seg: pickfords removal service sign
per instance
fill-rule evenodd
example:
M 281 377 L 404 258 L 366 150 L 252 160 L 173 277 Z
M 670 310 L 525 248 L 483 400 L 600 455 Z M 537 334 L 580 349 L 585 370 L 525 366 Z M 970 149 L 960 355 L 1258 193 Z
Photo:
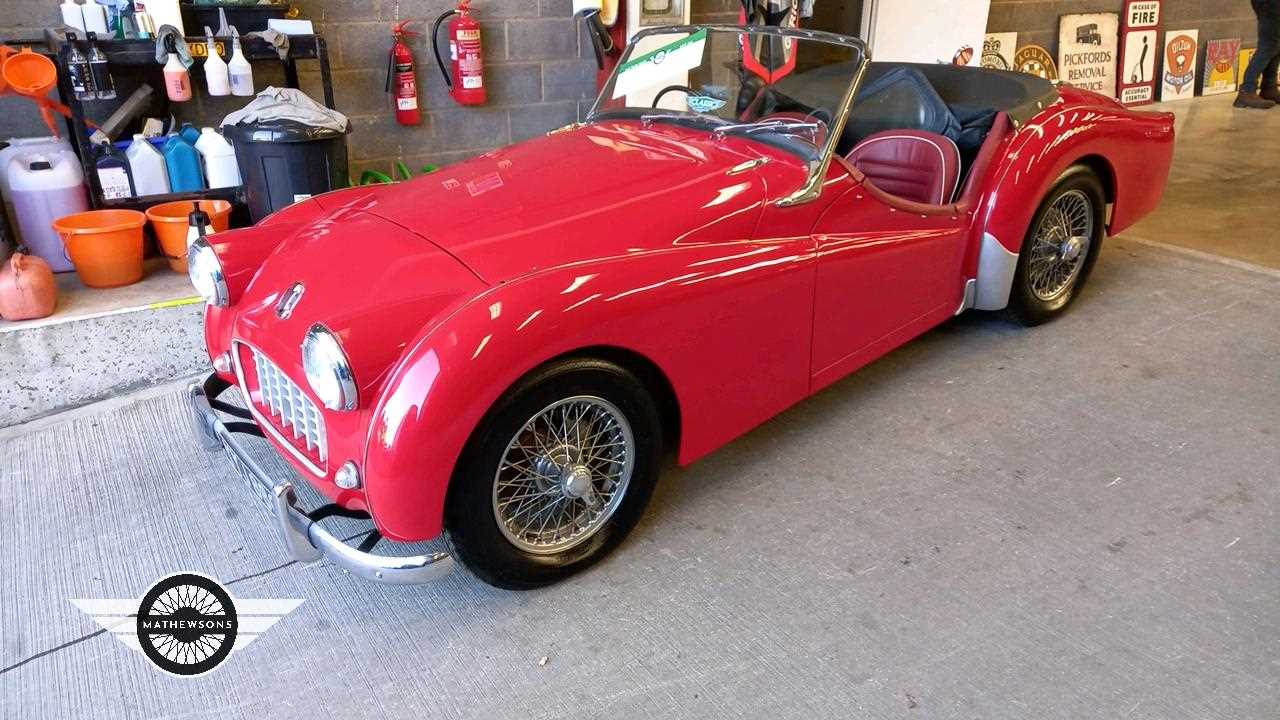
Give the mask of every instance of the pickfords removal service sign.
M 1115 13 L 1092 13 L 1087 14 L 1063 15 L 1060 20 L 1058 75 L 1062 82 L 1110 97 L 1116 97 L 1116 75 L 1119 26 L 1119 15 Z

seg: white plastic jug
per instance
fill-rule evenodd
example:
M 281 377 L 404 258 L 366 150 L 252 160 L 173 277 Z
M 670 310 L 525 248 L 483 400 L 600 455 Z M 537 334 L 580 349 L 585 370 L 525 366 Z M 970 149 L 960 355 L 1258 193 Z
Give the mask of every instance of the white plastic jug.
M 15 218 L 8 173 L 9 161 L 20 153 L 41 153 L 53 155 L 65 154 L 74 161 L 78 162 L 68 139 L 49 136 L 47 137 L 12 138 L 7 140 L 8 146 L 0 150 L 0 196 L 3 200 L 5 212 L 9 218 Z M 22 240 L 21 230 L 17 226 L 17 221 L 12 220 L 17 242 Z
M 21 153 L 10 159 L 7 171 L 14 204 L 13 222 L 19 229 L 24 242 L 34 254 L 44 259 L 55 272 L 66 272 L 74 269 L 66 254 L 60 237 L 52 226 L 53 220 L 72 214 L 88 210 L 87 192 L 81 167 L 74 155 L 34 153 Z
M 236 187 L 242 184 L 234 149 L 222 135 L 209 126 L 201 130 L 201 136 L 194 145 L 203 158 L 208 188 Z
M 126 154 L 133 176 L 135 188 L 138 196 L 170 193 L 170 185 L 164 157 L 158 149 L 141 134 L 135 134 Z

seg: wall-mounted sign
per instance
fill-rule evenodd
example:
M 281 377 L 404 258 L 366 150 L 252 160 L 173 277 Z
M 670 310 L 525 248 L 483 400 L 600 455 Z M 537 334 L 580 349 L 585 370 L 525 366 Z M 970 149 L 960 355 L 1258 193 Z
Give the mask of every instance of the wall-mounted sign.
M 1059 79 L 1063 82 L 1110 97 L 1116 97 L 1116 72 L 1119 17 L 1116 13 L 1091 13 L 1087 14 L 1064 15 L 1060 18 L 1058 68 Z
M 1242 86 L 1244 83 L 1244 74 L 1249 63 L 1256 52 L 1256 48 L 1244 48 L 1239 51 L 1237 69 L 1237 86 Z
M 884 61 L 903 61 L 965 65 L 978 65 L 990 7 L 990 0 L 865 0 L 862 4 L 862 37 L 867 39 L 874 59 Z
M 1224 94 L 1234 92 L 1237 85 L 1237 65 L 1242 39 L 1225 39 L 1211 40 L 1205 45 L 1204 76 L 1202 95 Z
M 1019 71 L 1038 76 L 1050 81 L 1058 79 L 1057 69 L 1053 59 L 1045 49 L 1036 45 L 1027 45 L 1018 49 L 1014 57 L 1014 69 Z
M 1140 105 L 1155 101 L 1155 89 L 1157 82 L 1157 58 L 1159 54 L 1159 30 L 1162 19 L 1162 0 L 1125 0 L 1121 17 L 1121 36 L 1118 72 L 1118 98 L 1124 105 Z
M 1163 85 L 1161 95 L 1161 101 L 1184 100 L 1194 97 L 1198 47 L 1198 30 L 1171 30 L 1166 33 L 1163 58 L 1164 70 L 1162 75 Z
M 981 67 L 1000 70 L 1010 70 L 1015 69 L 1014 62 L 1014 56 L 1016 52 L 1018 32 L 1003 32 L 1001 33 L 988 33 L 985 37 L 981 59 Z

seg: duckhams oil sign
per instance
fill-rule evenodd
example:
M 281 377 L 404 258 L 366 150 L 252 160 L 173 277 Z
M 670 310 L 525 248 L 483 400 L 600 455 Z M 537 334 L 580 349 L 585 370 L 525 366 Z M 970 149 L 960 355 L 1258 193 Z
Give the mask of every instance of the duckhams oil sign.
M 1060 20 L 1058 67 L 1058 78 L 1063 82 L 1111 97 L 1116 97 L 1116 76 L 1119 15 L 1115 13 L 1092 13 L 1062 16 Z

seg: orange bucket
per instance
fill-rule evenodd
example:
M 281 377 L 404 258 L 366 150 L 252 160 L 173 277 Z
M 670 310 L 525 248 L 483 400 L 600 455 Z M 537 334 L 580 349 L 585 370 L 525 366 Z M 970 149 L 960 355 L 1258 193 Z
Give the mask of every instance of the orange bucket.
M 143 277 L 143 227 L 147 220 L 143 213 L 131 210 L 95 210 L 68 215 L 53 221 L 52 226 L 60 236 L 79 277 L 86 286 L 96 288 L 110 288 L 136 283 Z
M 166 257 L 172 270 L 181 273 L 187 272 L 187 253 L 186 238 L 189 227 L 189 215 L 197 206 L 208 215 L 214 232 L 225 232 L 228 228 L 231 203 L 225 200 L 185 200 L 164 203 L 153 206 L 146 210 L 146 216 L 150 221 L 157 237 L 162 252 Z

